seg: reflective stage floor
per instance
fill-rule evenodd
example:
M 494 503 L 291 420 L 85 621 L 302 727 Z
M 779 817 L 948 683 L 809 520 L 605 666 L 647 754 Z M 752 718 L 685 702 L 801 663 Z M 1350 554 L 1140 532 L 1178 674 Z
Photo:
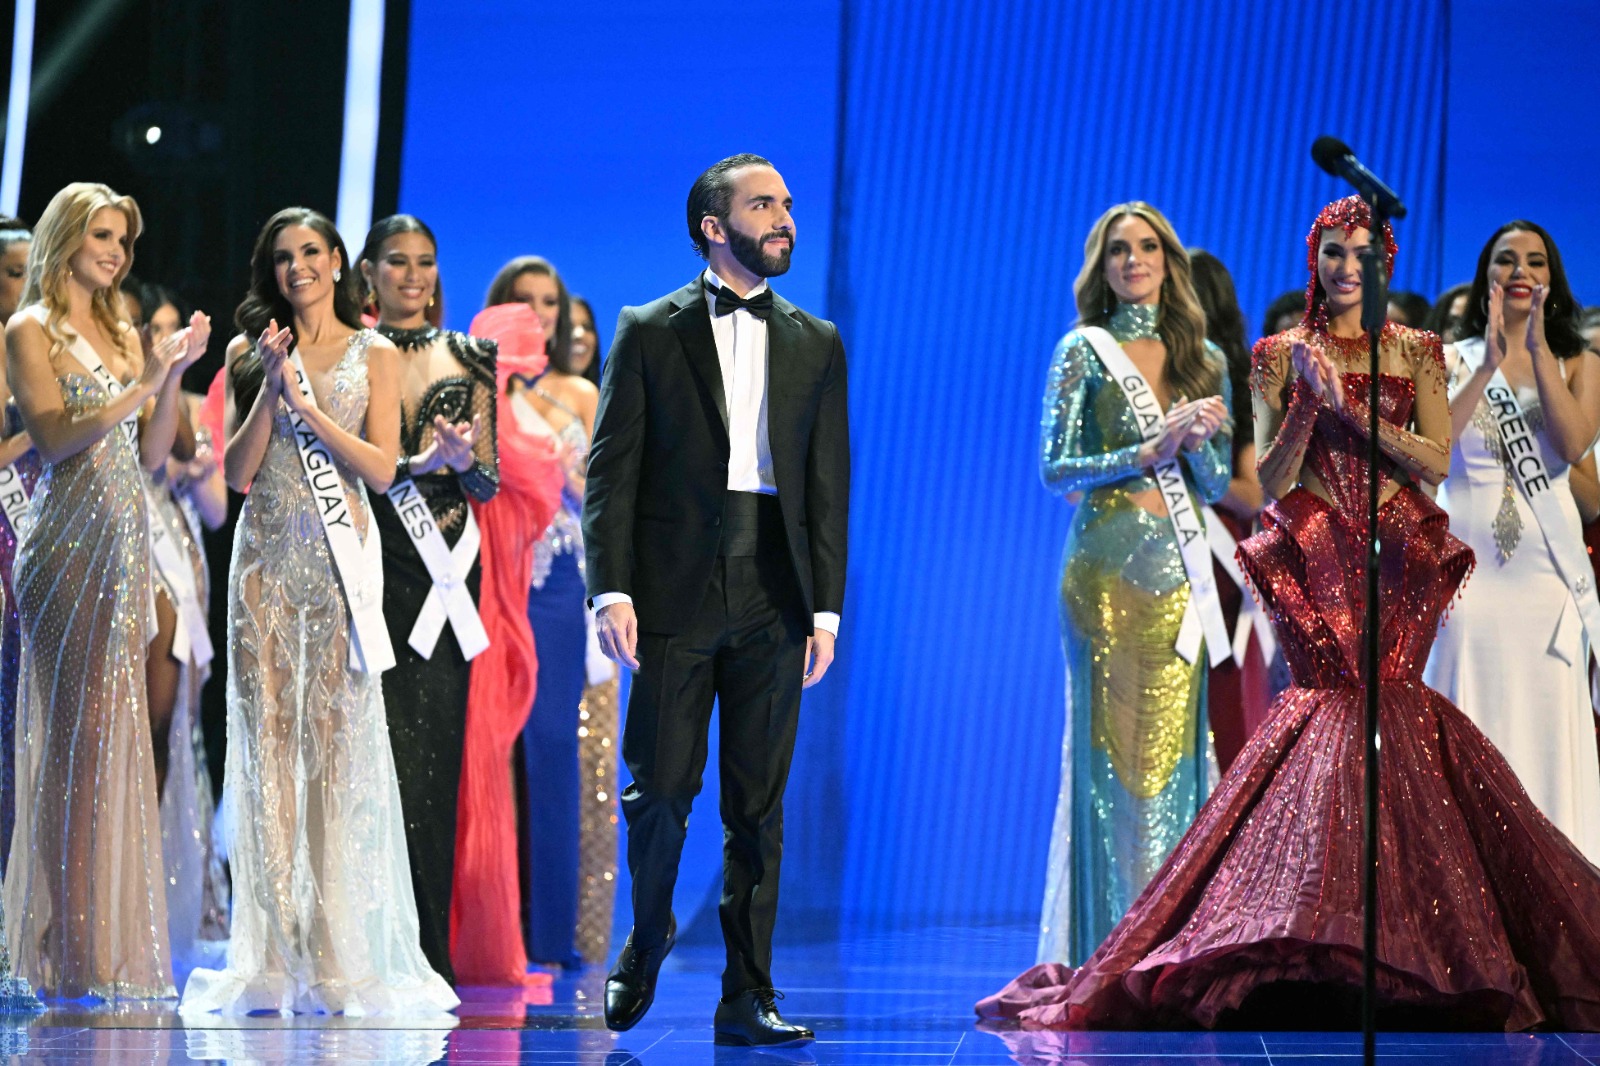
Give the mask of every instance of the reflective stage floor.
M 33 1022 L 14 1021 L 0 1033 L 0 1060 L 29 1063 L 351 1063 L 572 1064 L 660 1066 L 683 1064 L 861 1063 L 888 1066 L 1000 1066 L 1007 1063 L 1124 1066 L 1140 1063 L 1275 1066 L 1336 1066 L 1360 1061 L 1360 1036 L 1341 1033 L 1068 1033 L 979 1032 L 972 1024 L 971 1004 L 1015 975 L 1032 957 L 1033 935 L 1029 929 L 938 930 L 861 937 L 822 944 L 780 944 L 775 975 L 788 996 L 780 1005 L 786 1016 L 816 1028 L 818 1040 L 807 1048 L 760 1051 L 714 1047 L 710 1028 L 722 959 L 716 945 L 683 945 L 668 959 L 651 1014 L 629 1034 L 610 1034 L 600 1018 L 601 968 L 557 979 L 553 986 L 515 995 L 495 989 L 464 988 L 457 1016 L 379 1020 L 318 1017 L 220 1019 L 186 1025 L 168 1005 L 89 1009 L 79 1004 L 58 1004 Z M 1380 1061 L 1404 1064 L 1600 1066 L 1600 1035 L 1390 1034 L 1380 1039 Z

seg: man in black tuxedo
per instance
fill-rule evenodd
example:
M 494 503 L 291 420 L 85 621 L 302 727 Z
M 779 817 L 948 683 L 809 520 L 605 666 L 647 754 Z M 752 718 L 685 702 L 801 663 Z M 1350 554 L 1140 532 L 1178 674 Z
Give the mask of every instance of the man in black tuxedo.
M 623 308 L 605 370 L 589 463 L 583 521 L 588 589 L 603 650 L 635 673 L 623 737 L 623 756 L 633 779 L 622 795 L 633 887 L 634 928 L 606 985 L 605 1016 L 610 1029 L 628 1030 L 649 1010 L 659 968 L 676 935 L 670 904 L 692 801 L 700 789 L 714 699 L 719 707 L 721 804 L 725 832 L 724 885 L 719 911 L 728 957 L 714 1026 L 717 1043 L 767 1045 L 812 1040 L 812 1030 L 785 1022 L 776 1008 L 770 965 L 782 846 L 782 799 L 793 750 L 802 688 L 819 682 L 831 664 L 844 596 L 850 471 L 845 357 L 837 329 L 772 293 L 765 280 L 787 271 L 796 238 L 790 195 L 779 173 L 759 155 L 736 155 L 713 165 L 695 181 L 688 199 L 688 229 L 707 267 L 685 287 L 642 307 Z

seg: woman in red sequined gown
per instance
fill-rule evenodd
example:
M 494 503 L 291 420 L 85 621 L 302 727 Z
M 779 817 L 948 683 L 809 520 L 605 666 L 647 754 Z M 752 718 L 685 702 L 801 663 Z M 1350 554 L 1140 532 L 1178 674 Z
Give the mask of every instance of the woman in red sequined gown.
M 1263 485 L 1276 500 L 1263 514 L 1264 531 L 1240 546 L 1240 560 L 1272 619 L 1294 678 L 1174 853 L 1109 937 L 1083 967 L 1036 966 L 977 1007 L 981 1016 L 1040 1028 L 1258 1027 L 1337 1028 L 1356 1024 L 1362 964 L 1363 639 L 1367 481 L 1366 337 L 1359 334 L 1359 248 L 1371 241 L 1366 205 L 1352 198 L 1325 207 L 1308 237 L 1311 277 L 1304 323 L 1257 344 L 1252 380 Z M 1380 338 L 1383 467 L 1380 518 L 1380 846 L 1378 980 L 1381 1023 L 1435 1028 L 1600 1029 L 1600 873 L 1535 809 L 1502 756 L 1454 706 L 1422 683 L 1421 674 L 1439 619 L 1474 563 L 1469 549 L 1449 533 L 1444 514 L 1416 485 L 1440 481 L 1448 469 L 1449 419 L 1438 338 L 1389 324 Z M 1394 242 L 1386 226 L 1382 235 L 1392 264 Z

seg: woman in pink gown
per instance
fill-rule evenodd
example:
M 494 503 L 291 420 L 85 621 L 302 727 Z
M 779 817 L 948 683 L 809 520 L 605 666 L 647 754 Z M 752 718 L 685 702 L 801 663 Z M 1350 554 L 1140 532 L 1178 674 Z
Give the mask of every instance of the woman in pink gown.
M 980 1016 L 1040 1028 L 1135 1028 L 1240 1026 L 1336 1028 L 1354 1024 L 1362 975 L 1363 731 L 1362 638 L 1366 552 L 1368 340 L 1360 331 L 1359 249 L 1373 239 L 1367 205 L 1351 197 L 1326 206 L 1309 233 L 1308 312 L 1301 325 L 1257 344 L 1252 377 L 1263 487 L 1278 499 L 1263 512 L 1263 531 L 1240 546 L 1240 561 L 1271 617 L 1294 678 L 1188 832 L 1122 921 L 1081 968 L 1038 965 L 977 1006 Z M 1446 517 L 1416 484 L 1441 481 L 1448 468 L 1449 421 L 1440 343 L 1434 335 L 1390 324 L 1380 335 L 1382 434 L 1379 721 L 1381 731 L 1378 986 L 1381 1023 L 1441 1028 L 1600 1030 L 1600 873 L 1536 810 L 1502 756 L 1452 704 L 1422 683 L 1421 673 L 1441 616 L 1472 567 L 1472 552 L 1448 532 Z M 1381 233 L 1391 265 L 1395 248 L 1387 226 Z

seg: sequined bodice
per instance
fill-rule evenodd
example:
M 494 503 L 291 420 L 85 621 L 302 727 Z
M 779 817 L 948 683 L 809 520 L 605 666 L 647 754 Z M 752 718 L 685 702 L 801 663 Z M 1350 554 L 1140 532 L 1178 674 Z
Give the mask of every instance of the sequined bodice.
M 280 399 L 275 413 L 272 436 L 248 494 L 241 523 L 277 543 L 298 545 L 326 559 L 326 543 L 317 509 L 305 477 L 286 404 Z M 358 436 L 362 433 L 368 399 L 367 350 L 376 333 L 363 330 L 351 337 L 344 354 L 329 374 L 330 387 L 319 402 L 325 412 L 343 429 Z M 367 514 L 357 475 L 336 460 L 352 514 L 362 537 L 366 536 Z
M 576 554 L 580 572 L 584 563 L 581 521 L 583 500 L 577 488 L 586 474 L 590 441 L 581 417 L 574 411 L 546 393 L 541 393 L 542 398 L 564 411 L 570 417 L 556 432 L 565 476 L 560 507 L 540 541 L 535 544 L 531 588 L 541 589 L 549 573 L 555 557 L 569 553 Z
M 1367 504 L 1367 462 L 1369 449 L 1366 437 L 1330 408 L 1323 406 L 1318 413 L 1316 427 L 1307 448 L 1303 466 L 1319 479 L 1327 494 L 1328 501 L 1346 515 L 1364 515 Z M 1415 387 L 1411 379 L 1382 373 L 1379 380 L 1380 417 L 1391 424 L 1404 427 L 1410 418 L 1415 399 Z M 1346 372 L 1342 378 L 1346 395 L 1365 401 L 1370 385 L 1370 374 Z M 1386 457 L 1381 460 L 1381 475 L 1391 477 L 1395 474 L 1395 464 Z

